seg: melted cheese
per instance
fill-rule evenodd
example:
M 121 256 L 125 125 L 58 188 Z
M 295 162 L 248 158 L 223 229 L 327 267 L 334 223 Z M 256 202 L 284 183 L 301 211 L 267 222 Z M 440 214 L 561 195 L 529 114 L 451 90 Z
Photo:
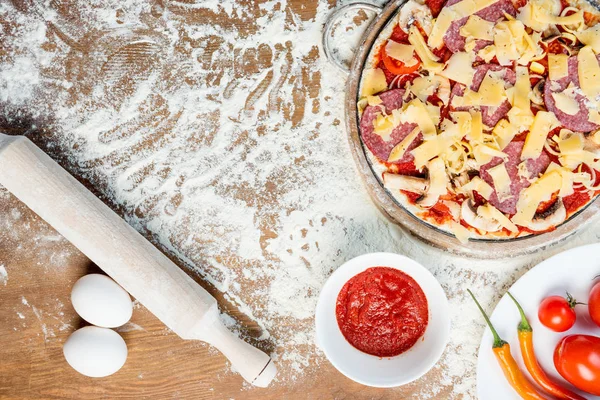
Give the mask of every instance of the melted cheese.
M 414 141 L 420 133 L 420 129 L 417 127 L 405 138 L 397 145 L 393 148 L 388 159 L 388 162 L 394 162 L 399 160 L 403 158 L 408 148 Z
M 555 81 L 565 77 L 568 75 L 568 59 L 569 57 L 565 54 L 555 54 L 549 53 L 548 57 L 549 79 Z
M 578 75 L 581 88 L 586 97 L 592 102 L 596 102 L 596 101 L 600 95 L 600 68 L 595 54 L 591 46 L 584 46 L 579 52 L 577 57 L 578 61 Z
M 376 94 L 385 90 L 387 90 L 388 86 L 384 72 L 378 68 L 373 69 L 369 69 L 365 71 L 362 84 L 361 97 L 365 97 Z
M 539 157 L 541 153 L 547 138 L 549 132 L 560 124 L 552 112 L 539 111 L 536 115 L 527 137 L 522 151 L 521 158 L 523 160 L 532 158 L 534 159 Z
M 409 37 L 409 41 L 414 47 L 415 51 L 421 60 L 423 64 L 423 68 L 435 73 L 440 71 L 444 68 L 444 64 L 438 62 L 440 58 L 433 54 L 425 42 L 425 41 L 418 28 L 414 25 L 410 27 Z
M 403 63 L 406 67 L 411 67 L 417 64 L 418 60 L 414 56 L 414 46 L 410 45 L 402 44 L 395 42 L 389 39 L 385 47 L 385 51 L 388 56 Z
M 512 197 L 511 190 L 511 180 L 504 163 L 500 164 L 487 170 L 492 178 L 494 185 L 499 201 L 504 201 Z
M 440 72 L 438 74 L 452 80 L 466 85 L 467 87 L 471 85 L 474 73 L 474 69 L 472 66 L 474 60 L 474 56 L 472 53 L 458 52 L 452 55 L 446 64 L 446 68 Z

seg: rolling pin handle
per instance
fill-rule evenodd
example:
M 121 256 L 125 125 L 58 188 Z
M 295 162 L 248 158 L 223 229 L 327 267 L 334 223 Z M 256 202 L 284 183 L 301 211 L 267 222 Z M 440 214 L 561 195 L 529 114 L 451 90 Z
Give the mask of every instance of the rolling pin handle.
M 231 332 L 217 317 L 213 321 L 209 328 L 203 327 L 200 339 L 208 342 L 215 347 L 228 358 L 232 365 L 233 369 L 237 372 L 248 382 L 259 387 L 267 387 L 276 375 L 277 371 L 275 364 L 269 356 L 260 350 L 242 340 Z M 207 340 L 206 335 L 211 337 Z

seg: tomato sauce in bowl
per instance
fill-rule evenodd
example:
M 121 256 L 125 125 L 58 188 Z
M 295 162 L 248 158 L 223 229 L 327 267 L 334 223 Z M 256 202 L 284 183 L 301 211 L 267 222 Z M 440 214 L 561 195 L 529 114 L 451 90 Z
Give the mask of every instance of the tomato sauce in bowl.
M 369 268 L 353 277 L 345 283 L 338 295 L 336 303 L 336 316 L 338 325 L 343 335 L 352 346 L 365 353 L 380 357 L 392 357 L 403 353 L 413 347 L 426 330 L 429 316 L 427 299 L 422 289 L 414 279 L 405 273 L 395 268 L 378 266 Z

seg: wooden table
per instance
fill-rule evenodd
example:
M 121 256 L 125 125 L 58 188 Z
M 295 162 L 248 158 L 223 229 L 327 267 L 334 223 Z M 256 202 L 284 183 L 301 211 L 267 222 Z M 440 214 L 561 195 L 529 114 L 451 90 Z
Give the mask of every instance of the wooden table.
M 225 358 L 206 344 L 181 340 L 145 309 L 137 304 L 131 322 L 118 330 L 128 343 L 129 355 L 123 370 L 105 379 L 91 379 L 78 374 L 68 366 L 62 354 L 62 344 L 75 329 L 87 325 L 75 313 L 69 299 L 70 290 L 76 280 L 87 273 L 102 272 L 81 253 L 9 193 L 0 187 L 0 271 L 7 270 L 7 278 L 0 274 L 0 399 L 72 398 L 77 399 L 109 398 L 280 399 L 290 398 L 325 399 L 396 398 L 418 393 L 418 388 L 436 380 L 436 373 L 401 390 L 378 390 L 359 385 L 342 376 L 320 354 L 312 361 L 319 367 L 310 369 L 296 381 L 285 380 L 267 389 L 252 388 L 227 367 Z M 120 91 L 110 99 L 112 107 L 132 93 L 127 89 L 155 60 L 146 54 L 153 49 L 133 46 L 121 54 L 104 61 L 101 69 L 93 63 L 94 51 L 103 51 L 120 43 L 94 30 L 94 23 L 77 5 L 53 0 L 49 5 L 57 14 L 53 22 L 47 24 L 46 37 L 40 46 L 47 51 L 65 54 L 40 72 L 48 82 L 70 81 L 75 87 L 57 86 L 46 91 L 47 101 L 52 103 L 54 94 L 68 91 L 73 103 L 87 101 L 98 79 L 110 79 L 111 84 Z M 61 145 L 57 131 L 40 127 L 53 125 L 52 118 L 40 117 L 26 105 L 15 107 L 0 102 L 0 131 L 11 134 L 25 134 L 122 215 L 126 211 L 103 194 L 109 190 L 106 181 L 90 172 L 89 164 L 85 172 L 68 156 L 71 150 Z M 167 8 L 174 17 L 189 24 L 210 21 L 222 29 L 235 29 L 242 36 L 254 33 L 259 29 L 255 19 L 268 13 L 255 2 L 240 3 L 238 7 L 251 15 L 229 15 L 222 10 L 198 7 L 185 8 L 194 1 L 170 2 L 155 0 L 140 20 L 151 28 L 164 28 L 160 21 Z M 277 97 L 276 90 L 269 110 L 284 113 L 293 126 L 299 125 L 306 109 L 317 110 L 321 75 L 302 68 L 297 76 L 290 75 L 280 84 L 293 90 L 293 99 Z M 260 74 L 259 68 L 272 67 L 275 58 L 290 61 L 291 42 L 270 46 L 256 44 L 256 48 L 234 51 L 235 76 L 241 79 Z M 232 66 L 215 64 L 211 55 L 223 42 L 217 35 L 198 40 L 186 38 L 176 50 L 185 53 L 200 46 L 207 49 L 197 60 L 209 71 L 206 81 L 220 79 Z M 292 30 L 301 22 L 315 19 L 318 1 L 290 0 L 285 8 L 286 22 Z M 223 310 L 242 322 L 247 336 L 259 336 L 260 330 L 256 324 L 224 299 L 218 291 L 190 272 L 192 276 L 218 298 Z M 14 0 L 12 14 L 38 18 L 41 11 L 34 0 Z M 24 51 L 5 37 L 0 37 L 0 55 L 8 60 Z M 27 23 L 6 17 L 4 31 L 18 35 Z M 126 5 L 115 10 L 116 23 L 127 23 L 128 11 Z M 154 130 L 154 141 L 169 133 L 168 127 L 160 126 Z M 305 62 L 315 61 L 319 56 L 316 42 Z M 269 353 L 269 342 L 253 342 Z M 249 96 L 246 108 L 254 108 Z M 159 102 L 157 116 L 163 111 Z M 94 160 L 100 165 L 105 160 Z
M 373 389 L 356 384 L 339 373 L 323 358 L 319 356 L 319 368 L 310 372 L 297 382 L 278 384 L 266 389 L 254 388 L 245 383 L 240 376 L 226 368 L 226 359 L 217 351 L 202 343 L 183 341 L 168 329 L 142 306 L 136 304 L 132 320 L 118 330 L 128 344 L 129 355 L 125 366 L 117 373 L 107 378 L 95 379 L 82 376 L 69 367 L 62 354 L 62 346 L 72 331 L 87 324 L 75 313 L 69 299 L 70 291 L 77 278 L 89 273 L 103 273 L 97 267 L 35 214 L 5 190 L 0 188 L 0 263 L 8 272 L 8 280 L 0 279 L 0 399 L 89 399 L 104 398 L 157 399 L 161 398 L 228 399 L 369 399 L 404 398 L 436 378 L 435 370 L 425 378 L 400 390 Z M 238 311 L 230 310 L 231 315 L 242 317 Z
M 197 399 L 461 399 L 474 392 L 474 364 L 467 373 L 441 385 L 445 366 L 438 366 L 420 380 L 398 389 L 382 390 L 358 385 L 338 373 L 320 353 L 313 354 L 310 367 L 295 380 L 287 377 L 266 389 L 252 388 L 227 367 L 223 356 L 203 343 L 182 341 L 140 305 L 136 305 L 132 321 L 119 330 L 130 348 L 127 363 L 118 373 L 104 379 L 92 379 L 79 375 L 66 364 L 61 348 L 70 333 L 85 324 L 75 313 L 69 301 L 69 293 L 74 282 L 83 275 L 99 271 L 89 260 L 10 194 L 0 187 L 0 272 L 7 270 L 7 279 L 0 273 L 0 399 L 190 398 Z M 126 154 L 115 152 L 103 158 L 79 160 L 68 155 L 77 152 L 81 142 L 61 142 L 61 126 L 55 124 L 51 115 L 39 115 L 38 110 L 53 109 L 55 96 L 68 94 L 67 108 L 84 102 L 95 112 L 104 105 L 91 100 L 96 82 L 106 79 L 116 89 L 109 99 L 111 107 L 120 108 L 136 83 L 158 60 L 147 54 L 153 50 L 138 44 L 109 59 L 99 68 L 90 61 L 96 50 L 120 44 L 93 30 L 92 13 L 80 13 L 78 5 L 94 2 L 51 0 L 48 5 L 57 13 L 38 46 L 61 56 L 41 69 L 45 92 L 30 99 L 31 104 L 9 105 L 0 102 L 0 131 L 11 134 L 25 134 L 118 212 L 139 222 L 155 211 L 155 197 L 133 210 L 111 200 L 111 180 L 100 173 L 101 167 L 127 167 L 139 154 L 153 150 L 152 145 L 170 134 L 170 121 L 162 98 L 156 96 L 148 107 L 154 113 L 129 130 L 126 124 L 113 131 L 104 132 L 103 143 L 129 138 L 150 126 L 150 140 L 137 142 L 134 151 Z M 175 47 L 174 52 L 195 60 L 207 73 L 182 82 L 192 88 L 219 83 L 225 74 L 233 79 L 227 90 L 234 91 L 238 80 L 255 78 L 256 87 L 249 94 L 244 108 L 260 119 L 269 113 L 281 113 L 292 127 L 300 127 L 305 113 L 317 113 L 328 99 L 320 94 L 322 79 L 336 79 L 304 66 L 290 73 L 292 42 L 286 41 L 271 46 L 257 43 L 255 47 L 240 49 L 231 44 L 233 62 L 220 62 L 212 55 L 225 42 L 216 34 L 194 39 L 179 31 L 184 39 Z M 302 23 L 320 22 L 334 1 L 293 0 L 278 5 L 268 0 L 239 2 L 240 14 L 226 12 L 215 5 L 205 8 L 199 6 L 205 0 L 151 0 L 142 12 L 141 22 L 152 29 L 140 34 L 151 34 L 153 29 L 166 29 L 166 16 L 191 25 L 208 21 L 222 31 L 234 30 L 241 38 L 263 29 L 255 22 L 269 12 L 284 12 L 286 25 L 293 33 Z M 256 323 L 241 312 L 216 289 L 187 269 L 191 276 L 216 296 L 223 311 L 240 321 L 245 336 L 269 353 L 272 349 L 269 341 L 251 340 L 262 333 Z M 4 32 L 18 35 L 29 23 L 6 18 L 0 36 L 0 62 L 27 51 L 27 46 L 14 45 Z M 532 264 L 533 259 L 515 263 L 515 274 L 499 282 L 484 276 L 479 278 L 497 290 L 485 300 L 496 302 L 501 292 Z M 189 136 L 193 146 L 209 145 L 218 129 L 210 113 L 202 114 L 205 137 Z M 17 13 L 33 18 L 41 12 L 35 0 L 12 0 L 11 16 Z M 188 64 L 165 66 L 161 79 L 166 91 L 178 83 L 175 71 L 187 71 Z M 278 200 L 275 183 L 253 200 L 258 209 Z M 261 222 L 261 241 L 276 237 L 272 223 L 277 219 L 268 213 Z M 115 13 L 115 23 L 122 24 L 138 9 L 125 2 L 123 8 L 108 11 Z M 320 56 L 316 41 L 302 61 L 303 65 L 314 65 Z M 168 168 L 141 171 L 159 180 L 168 175 Z M 484 325 L 478 324 L 469 351 L 474 352 Z M 269 98 L 266 110 L 254 109 L 256 100 L 262 96 Z M 282 329 L 295 330 L 294 320 L 281 320 Z M 241 130 L 239 142 L 230 145 L 241 147 L 249 132 Z M 273 126 L 260 125 L 256 128 L 258 137 Z M 340 126 L 342 117 L 331 117 L 331 126 Z M 260 68 L 273 68 L 262 80 Z M 293 161 L 300 170 L 304 167 L 302 157 Z M 241 188 L 233 193 L 242 198 L 248 194 Z M 252 268 L 233 258 L 238 268 Z M 445 286 L 452 300 L 456 288 Z M 467 390 L 452 391 L 454 385 L 463 385 Z M 171 199 L 175 208 L 182 199 L 175 196 Z M 597 236 L 588 235 L 584 242 L 597 241 Z M 141 226 L 141 232 L 152 239 L 152 234 Z M 56 23 L 62 23 L 70 40 Z M 275 74 L 285 77 L 276 83 Z M 270 3 L 270 7 L 261 8 L 260 3 Z M 469 281 L 476 279 L 465 273 Z M 133 177 L 141 181 L 144 175 Z

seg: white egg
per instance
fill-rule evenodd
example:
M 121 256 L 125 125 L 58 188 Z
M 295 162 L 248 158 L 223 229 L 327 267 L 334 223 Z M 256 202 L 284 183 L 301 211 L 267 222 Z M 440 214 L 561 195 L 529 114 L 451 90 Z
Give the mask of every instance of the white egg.
M 75 284 L 71 293 L 71 301 L 77 313 L 85 320 L 91 324 L 102 327 L 109 328 L 113 328 L 118 327 L 128 322 L 132 316 L 133 308 L 131 299 L 128 293 L 114 281 L 107 276 L 99 274 L 89 274 L 79 279 Z
M 68 338 L 63 347 L 63 352 L 66 360 L 70 366 L 78 372 L 86 376 L 93 377 L 104 377 L 115 373 L 123 366 L 127 358 L 128 353 L 126 344 L 122 337 L 116 332 L 110 329 L 91 326 L 87 326 L 76 331 Z

